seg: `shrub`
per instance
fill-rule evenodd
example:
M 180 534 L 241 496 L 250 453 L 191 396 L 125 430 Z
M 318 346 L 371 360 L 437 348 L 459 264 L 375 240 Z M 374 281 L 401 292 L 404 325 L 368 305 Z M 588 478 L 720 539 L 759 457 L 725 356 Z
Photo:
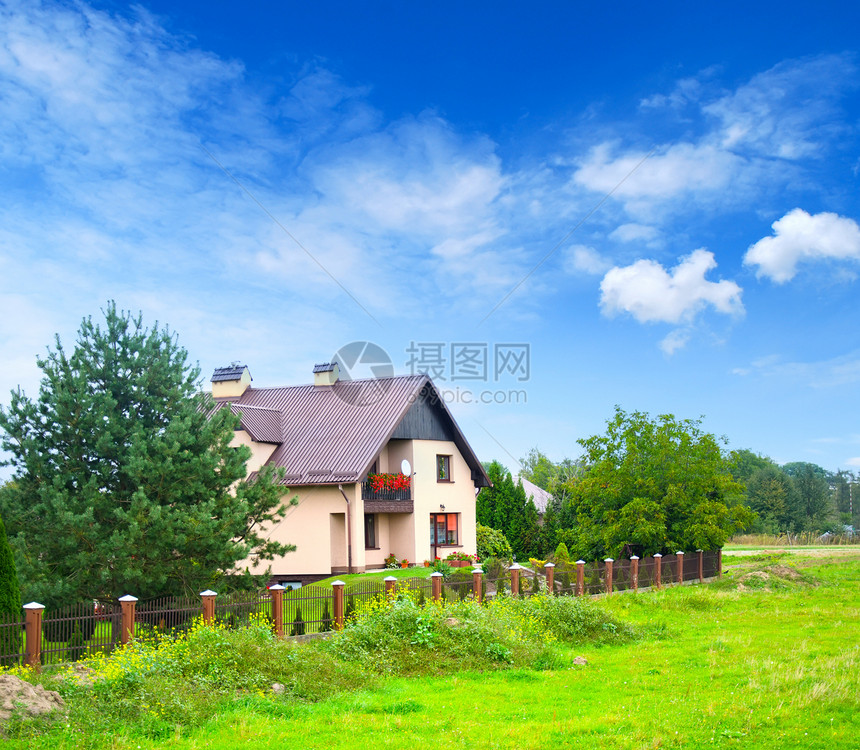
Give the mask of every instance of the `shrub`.
M 18 622 L 23 618 L 21 596 L 15 563 L 2 520 L 0 518 L 0 622 Z M 21 631 L 17 628 L 11 627 L 0 630 L 0 656 L 9 655 L 7 659 L 0 659 L 1 664 L 17 663 L 17 658 L 21 645 Z
M 290 633 L 291 636 L 305 635 L 305 623 L 302 617 L 300 605 L 296 610 L 296 615 Z
M 477 539 L 477 554 L 483 560 L 492 557 L 510 561 L 513 557 L 513 551 L 510 544 L 504 534 L 500 531 L 478 523 L 476 527 Z

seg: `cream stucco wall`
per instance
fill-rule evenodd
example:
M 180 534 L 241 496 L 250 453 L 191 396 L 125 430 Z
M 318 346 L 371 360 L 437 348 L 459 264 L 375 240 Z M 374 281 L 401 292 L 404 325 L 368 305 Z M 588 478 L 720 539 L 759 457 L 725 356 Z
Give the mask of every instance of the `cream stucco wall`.
M 293 489 L 285 495 L 285 503 L 295 496 L 299 503 L 295 506 L 288 505 L 284 519 L 265 530 L 263 535 L 280 542 L 297 546 L 295 551 L 255 566 L 249 566 L 252 573 L 263 573 L 269 565 L 273 576 L 326 574 L 333 572 L 332 567 L 347 568 L 346 532 L 347 520 L 347 504 L 337 486 L 308 486 Z M 343 485 L 344 492 L 350 500 L 352 515 L 352 547 L 353 567 L 358 571 L 364 570 L 365 564 L 363 513 L 354 500 L 359 495 L 356 484 Z
M 476 542 L 475 485 L 471 478 L 471 470 L 454 443 L 449 441 L 416 440 L 412 442 L 413 468 L 413 495 L 415 528 L 414 559 L 420 562 L 431 557 L 430 530 L 430 513 L 459 513 L 459 547 L 440 548 L 440 558 L 447 554 L 446 549 L 461 551 L 471 554 L 476 553 Z M 436 480 L 436 455 L 450 455 L 451 482 L 441 483 Z M 444 511 L 440 506 L 445 505 Z
M 249 474 L 260 469 L 268 460 L 277 448 L 276 444 L 255 442 L 246 431 L 241 429 L 235 431 L 231 444 L 232 448 L 241 445 L 247 446 L 251 451 L 251 456 L 247 464 L 247 471 Z

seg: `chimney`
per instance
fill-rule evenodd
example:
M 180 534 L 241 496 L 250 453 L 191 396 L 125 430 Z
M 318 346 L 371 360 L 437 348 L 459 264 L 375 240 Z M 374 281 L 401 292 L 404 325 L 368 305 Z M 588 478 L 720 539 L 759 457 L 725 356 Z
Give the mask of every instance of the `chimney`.
M 339 367 L 337 362 L 333 362 L 315 365 L 313 370 L 314 376 L 314 386 L 332 386 L 338 381 L 339 375 Z
M 214 398 L 236 398 L 241 396 L 251 384 L 252 378 L 247 366 L 234 362 L 228 367 L 216 368 L 211 379 L 212 387 L 212 394 Z

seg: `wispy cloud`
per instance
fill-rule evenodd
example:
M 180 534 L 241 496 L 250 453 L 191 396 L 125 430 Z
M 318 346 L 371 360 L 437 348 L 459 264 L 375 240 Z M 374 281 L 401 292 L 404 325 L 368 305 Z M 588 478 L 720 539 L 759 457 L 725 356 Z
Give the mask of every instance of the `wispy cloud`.
M 799 382 L 808 387 L 819 389 L 842 387 L 860 382 L 860 351 L 855 350 L 839 356 L 824 360 L 804 362 L 800 361 L 787 361 L 779 355 L 770 355 L 755 360 L 748 366 L 736 368 L 733 374 L 744 375 L 756 375 L 769 378 L 781 378 Z
M 759 193 L 768 182 L 784 184 L 795 176 L 795 161 L 822 156 L 848 127 L 840 110 L 840 101 L 856 84 L 854 56 L 846 54 L 785 61 L 756 76 L 733 91 L 716 90 L 711 71 L 705 71 L 701 77 L 683 79 L 671 94 L 657 94 L 640 102 L 644 110 L 662 109 L 669 115 L 683 107 L 678 138 L 661 143 L 647 165 L 616 194 L 628 215 L 651 220 L 665 211 L 673 214 L 695 205 L 736 205 Z M 643 151 L 627 145 L 625 138 L 613 137 L 595 145 L 572 175 L 575 183 L 595 192 L 604 191 Z M 691 117 L 695 125 L 696 137 L 689 136 Z M 641 140 L 634 127 L 634 138 Z

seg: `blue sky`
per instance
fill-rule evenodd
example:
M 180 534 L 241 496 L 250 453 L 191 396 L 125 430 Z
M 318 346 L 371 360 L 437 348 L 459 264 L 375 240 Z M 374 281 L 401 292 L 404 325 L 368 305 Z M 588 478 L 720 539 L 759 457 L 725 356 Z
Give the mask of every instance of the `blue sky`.
M 312 367 L 352 341 L 372 341 L 387 351 L 398 373 L 409 373 L 410 348 L 427 367 L 436 353 L 438 383 L 479 456 L 509 464 L 535 446 L 557 459 L 580 453 L 575 439 L 601 431 L 614 406 L 704 420 L 705 428 L 778 461 L 810 460 L 830 469 L 860 467 L 858 293 L 860 289 L 860 100 L 858 86 L 860 8 L 841 3 L 724 3 L 705 9 L 678 2 L 596 4 L 496 2 L 141 3 L 0 2 L 0 393 L 39 387 L 35 360 L 56 333 L 70 346 L 80 320 L 110 300 L 172 327 L 208 379 L 213 367 L 244 361 L 260 386 L 309 382 Z M 525 351 L 528 368 L 493 370 L 493 355 Z M 488 357 L 486 382 L 473 376 L 483 356 Z

